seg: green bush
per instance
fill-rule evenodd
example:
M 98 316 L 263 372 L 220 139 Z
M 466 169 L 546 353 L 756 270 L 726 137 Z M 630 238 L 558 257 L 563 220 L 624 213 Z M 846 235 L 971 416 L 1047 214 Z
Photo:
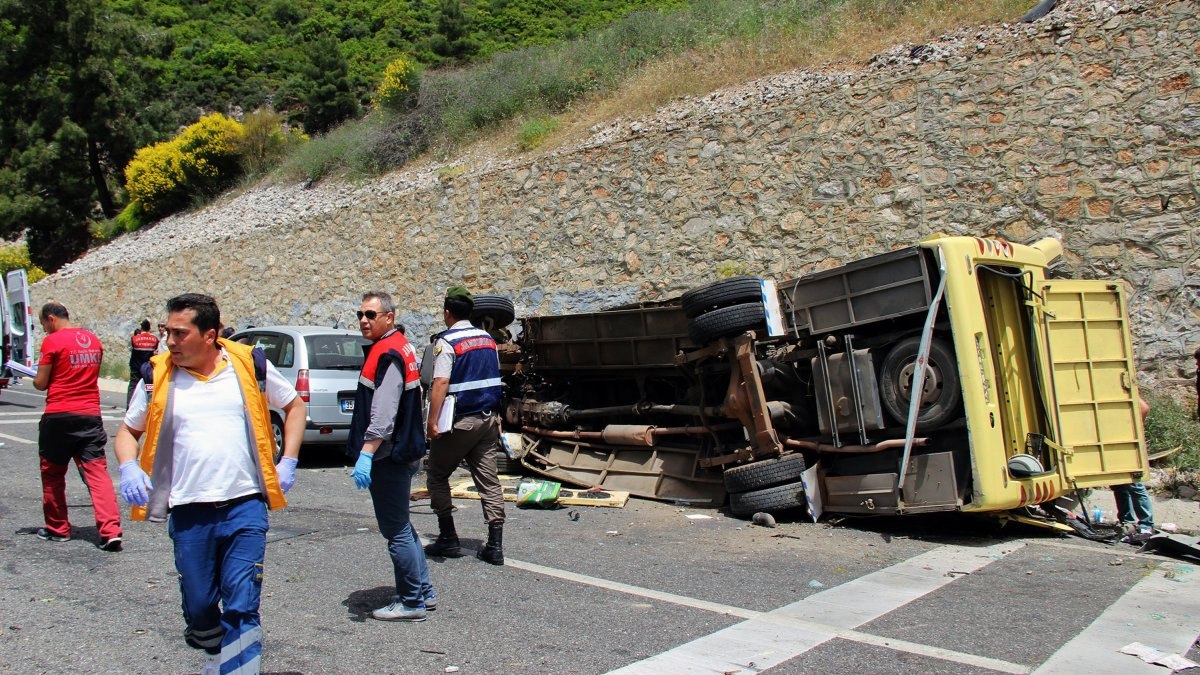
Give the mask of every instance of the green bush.
M 1168 459 L 1169 466 L 1190 471 L 1200 469 L 1200 422 L 1196 418 L 1195 400 L 1182 400 L 1166 395 L 1143 394 L 1151 407 L 1145 423 L 1145 431 L 1149 453 L 1154 453 L 1182 446 L 1182 450 Z
M 242 170 L 248 176 L 261 176 L 279 164 L 291 149 L 308 141 L 310 137 L 287 125 L 285 115 L 269 109 L 260 109 L 247 115 L 242 125 L 243 132 L 238 141 L 237 150 Z
M 0 278 L 10 271 L 22 268 L 26 269 L 29 282 L 34 283 L 46 277 L 47 273 L 41 268 L 31 263 L 27 246 L 23 244 L 0 245 Z
M 559 126 L 558 121 L 552 118 L 543 118 L 539 117 L 528 120 L 521 124 L 518 134 L 517 147 L 524 152 L 537 146 Z
M 107 232 L 109 238 L 124 233 L 136 231 L 151 220 L 149 216 L 145 213 L 139 201 L 132 201 L 112 220 L 112 226 Z

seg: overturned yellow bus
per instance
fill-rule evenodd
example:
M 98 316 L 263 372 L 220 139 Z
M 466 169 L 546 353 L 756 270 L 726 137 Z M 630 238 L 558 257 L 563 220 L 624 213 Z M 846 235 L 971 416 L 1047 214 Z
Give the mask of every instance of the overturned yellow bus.
M 673 301 L 584 314 L 524 317 L 518 340 L 505 348 L 505 438 L 512 453 L 534 471 L 572 484 L 628 491 L 638 496 L 728 507 L 736 515 L 807 507 L 812 513 L 897 514 L 945 511 L 998 512 L 1044 521 L 1052 509 L 1035 509 L 1079 489 L 1133 482 L 1148 468 L 1124 290 L 1120 282 L 1048 278 L 1047 269 L 1062 251 L 1055 238 L 1024 246 L 987 238 L 934 236 L 914 246 L 787 281 L 733 276 L 692 289 Z

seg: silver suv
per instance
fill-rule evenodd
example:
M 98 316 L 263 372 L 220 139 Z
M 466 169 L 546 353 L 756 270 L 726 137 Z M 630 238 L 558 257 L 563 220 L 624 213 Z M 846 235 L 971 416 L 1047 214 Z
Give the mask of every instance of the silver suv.
M 300 396 L 307 404 L 307 420 L 303 443 L 308 444 L 343 444 L 347 438 L 353 413 L 358 376 L 365 357 L 364 348 L 371 343 L 357 331 L 311 326 L 268 326 L 245 329 L 234 334 L 232 340 L 262 349 L 268 359 L 284 377 L 294 383 Z M 283 416 L 280 410 L 271 408 L 271 419 L 277 447 L 281 449 Z

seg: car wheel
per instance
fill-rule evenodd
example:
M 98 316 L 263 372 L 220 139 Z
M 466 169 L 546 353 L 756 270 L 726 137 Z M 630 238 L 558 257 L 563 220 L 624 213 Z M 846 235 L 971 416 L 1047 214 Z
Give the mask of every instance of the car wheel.
M 688 330 L 689 338 L 698 345 L 704 345 L 718 338 L 749 330 L 766 330 L 765 312 L 762 303 L 754 302 L 715 309 L 692 319 L 689 323 Z
M 493 295 L 480 295 L 474 297 L 470 320 L 472 324 L 485 330 L 495 330 L 502 329 L 510 325 L 515 320 L 515 310 L 513 302 L 505 297 Z
M 746 517 L 758 512 L 777 512 L 807 506 L 803 486 L 800 481 L 768 488 L 740 493 L 731 494 L 729 508 L 734 515 Z
M 275 447 L 273 459 L 276 464 L 278 464 L 283 454 L 283 425 L 282 421 L 276 414 L 271 413 L 271 425 L 275 443 Z
M 935 338 L 931 342 L 925 383 L 921 393 L 917 421 L 918 428 L 930 430 L 943 425 L 956 417 L 961 403 L 961 391 L 956 362 L 951 348 L 943 339 Z M 908 417 L 914 379 L 917 367 L 916 361 L 921 338 L 914 336 L 900 341 L 888 352 L 882 363 L 880 377 L 880 391 L 883 404 L 890 416 L 898 422 L 905 422 Z
M 690 319 L 718 308 L 761 300 L 762 296 L 761 279 L 750 276 L 736 276 L 711 282 L 685 292 L 681 297 L 681 305 L 686 316 Z
M 798 452 L 780 457 L 758 461 L 728 469 L 723 473 L 726 490 L 729 494 L 740 493 L 771 487 L 799 480 L 806 467 L 804 456 Z

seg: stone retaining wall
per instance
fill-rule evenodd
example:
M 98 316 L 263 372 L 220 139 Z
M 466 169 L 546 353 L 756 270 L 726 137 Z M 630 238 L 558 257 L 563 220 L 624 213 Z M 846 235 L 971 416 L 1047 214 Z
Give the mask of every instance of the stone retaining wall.
M 420 341 L 440 313 L 441 290 L 454 283 L 514 298 L 519 314 L 594 310 L 630 301 L 664 299 L 713 277 L 719 263 L 740 262 L 748 272 L 783 278 L 911 244 L 931 232 L 994 236 L 1027 243 L 1055 231 L 1064 238 L 1066 274 L 1084 277 L 1119 277 L 1130 282 L 1139 361 L 1147 380 L 1180 386 L 1192 367 L 1190 352 L 1200 343 L 1197 252 L 1200 176 L 1200 6 L 1193 1 L 1118 5 L 1100 2 L 1030 25 L 987 27 L 952 35 L 928 46 L 899 48 L 852 72 L 788 74 L 671 107 L 651 118 L 615 123 L 586 146 L 494 167 L 462 166 L 405 182 L 403 189 L 359 186 L 336 207 L 312 208 L 303 190 L 287 189 L 289 219 L 223 238 L 220 222 L 239 223 L 249 194 L 173 222 L 172 228 L 202 221 L 211 241 L 158 258 L 148 249 L 137 258 L 75 266 L 35 286 L 35 300 L 61 299 L 121 357 L 136 318 L 161 316 L 165 297 L 191 289 L 216 295 L 230 324 L 350 322 L 361 291 L 379 287 L 397 296 L 401 319 Z M 103 261 L 103 249 L 85 258 Z

